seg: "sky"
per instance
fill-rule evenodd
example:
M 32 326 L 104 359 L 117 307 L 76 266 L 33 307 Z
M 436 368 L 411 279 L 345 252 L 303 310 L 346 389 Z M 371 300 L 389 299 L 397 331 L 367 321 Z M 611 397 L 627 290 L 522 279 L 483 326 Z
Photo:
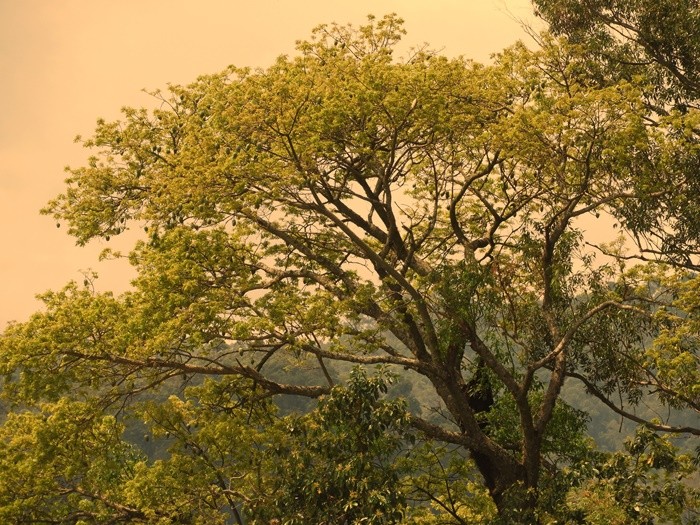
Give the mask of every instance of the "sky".
M 94 241 L 83 248 L 49 217 L 40 215 L 39 210 L 64 189 L 65 166 L 82 166 L 89 153 L 73 141 L 76 135 L 90 136 L 97 118 L 118 119 L 122 106 L 152 106 L 153 100 L 142 90 L 164 88 L 169 84 L 186 84 L 200 75 L 221 71 L 228 65 L 266 67 L 280 54 L 292 54 L 296 40 L 307 38 L 315 25 L 332 22 L 362 24 L 369 13 L 380 17 L 393 11 L 405 20 L 407 46 L 427 43 L 449 56 L 461 56 L 488 62 L 490 55 L 520 39 L 529 40 L 520 21 L 536 26 L 529 0 L 69 0 L 0 0 L 0 331 L 12 320 L 22 321 L 41 307 L 36 294 L 62 288 L 69 280 L 83 280 L 83 271 L 98 271 L 97 289 L 123 292 L 134 274 L 125 261 L 98 261 L 99 253 L 107 247 L 128 251 L 129 240 Z

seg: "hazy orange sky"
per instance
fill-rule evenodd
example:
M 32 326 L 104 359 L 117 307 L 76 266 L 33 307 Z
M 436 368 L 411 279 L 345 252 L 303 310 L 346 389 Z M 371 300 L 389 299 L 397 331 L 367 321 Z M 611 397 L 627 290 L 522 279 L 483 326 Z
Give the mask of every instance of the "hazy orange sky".
M 520 38 L 527 39 L 517 19 L 535 24 L 529 0 L 252 0 L 0 0 L 0 330 L 11 320 L 23 320 L 40 307 L 34 296 L 48 289 L 58 289 L 71 279 L 82 280 L 81 270 L 94 269 L 100 273 L 99 289 L 125 290 L 131 274 L 123 262 L 98 262 L 97 255 L 108 244 L 96 242 L 79 249 L 63 228 L 57 229 L 52 218 L 39 215 L 39 209 L 63 189 L 64 165 L 80 166 L 87 153 L 72 141 L 77 134 L 90 135 L 97 118 L 118 119 L 121 106 L 150 106 L 153 100 L 140 90 L 162 88 L 168 83 L 187 83 L 201 74 L 217 72 L 229 64 L 266 67 L 280 54 L 293 52 L 294 40 L 306 38 L 315 25 L 326 22 L 362 24 L 370 12 L 378 16 L 395 11 L 406 20 L 406 43 L 416 45 L 426 42 L 450 56 L 462 55 L 481 61 Z

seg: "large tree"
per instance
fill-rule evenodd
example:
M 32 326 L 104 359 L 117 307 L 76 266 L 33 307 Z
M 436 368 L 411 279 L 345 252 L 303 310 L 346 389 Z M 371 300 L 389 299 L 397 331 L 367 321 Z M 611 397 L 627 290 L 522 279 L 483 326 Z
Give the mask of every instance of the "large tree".
M 270 396 L 346 399 L 349 406 L 332 411 L 331 426 L 321 431 L 308 421 L 304 436 L 374 435 L 366 418 L 347 431 L 342 415 L 357 412 L 357 385 L 363 385 L 377 424 L 401 437 L 409 426 L 430 443 L 453 447 L 444 476 L 469 475 L 454 462 L 467 450 L 502 521 L 539 522 L 564 502 L 552 495 L 563 470 L 582 460 L 582 416 L 560 399 L 566 379 L 575 380 L 615 411 L 656 431 L 700 435 L 700 425 L 646 419 L 633 409 L 642 398 L 698 412 L 697 278 L 685 269 L 658 263 L 677 260 L 678 252 L 663 252 L 644 267 L 627 268 L 630 255 L 620 231 L 663 233 L 663 216 L 656 215 L 651 229 L 649 199 L 663 192 L 650 183 L 658 173 L 679 173 L 678 153 L 690 163 L 699 155 L 682 131 L 697 120 L 693 111 L 663 119 L 647 105 L 645 78 L 592 82 L 590 55 L 580 46 L 544 36 L 537 52 L 517 45 L 500 53 L 488 67 L 419 48 L 400 58 L 393 55 L 403 32 L 399 18 L 389 16 L 356 30 L 338 25 L 319 26 L 293 57 L 282 56 L 269 68 L 255 71 L 235 68 L 154 94 L 158 109 L 125 109 L 121 122 L 101 122 L 85 145 L 96 152 L 87 166 L 71 170 L 66 191 L 46 208 L 83 244 L 95 238 L 109 239 L 132 227 L 145 231 L 128 256 L 138 273 L 132 290 L 118 297 L 73 285 L 45 296 L 46 308 L 26 322 L 10 326 L 0 340 L 0 359 L 7 395 L 22 404 L 57 403 L 68 397 L 109 412 L 130 413 L 132 401 L 179 376 L 200 386 L 196 397 L 138 406 L 144 419 L 173 435 L 180 429 L 184 449 L 192 452 L 188 474 L 196 471 L 206 448 L 188 441 L 193 420 L 216 435 L 216 457 L 229 458 L 224 437 L 246 432 L 241 406 L 249 410 L 250 433 L 236 453 L 255 457 Z M 395 373 L 426 380 L 434 396 L 418 401 L 437 404 L 441 420 L 419 405 L 405 417 L 392 402 L 378 402 L 372 381 L 354 371 L 355 394 L 343 398 L 335 383 L 347 377 L 341 364 L 388 367 Z M 214 508 L 231 510 L 267 485 L 236 489 L 233 476 L 216 478 L 211 493 L 196 483 L 178 485 L 204 516 Z M 366 493 L 387 524 L 398 519 L 385 509 L 402 501 L 384 478 L 361 466 L 374 490 L 349 489 L 348 494 Z M 397 455 L 397 441 L 377 435 L 366 445 L 358 436 L 343 446 L 363 456 L 368 450 Z M 144 502 L 132 494 L 111 503 L 127 520 L 144 520 Z M 455 503 L 433 491 L 430 498 L 457 523 L 469 523 Z M 308 478 L 314 473 L 328 481 L 323 467 L 290 477 L 309 494 L 326 494 Z M 161 466 L 152 474 L 154 490 L 175 474 Z M 295 451 L 289 464 L 316 465 L 318 460 Z M 141 467 L 120 457 L 129 478 Z M 108 493 L 91 500 L 109 508 Z M 303 367 L 305 381 L 289 371 Z

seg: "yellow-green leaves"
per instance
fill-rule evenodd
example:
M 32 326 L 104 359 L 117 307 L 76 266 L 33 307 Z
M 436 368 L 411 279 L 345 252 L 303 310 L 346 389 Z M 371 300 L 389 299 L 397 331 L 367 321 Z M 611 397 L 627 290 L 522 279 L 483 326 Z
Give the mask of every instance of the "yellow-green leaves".
M 663 282 L 663 286 L 667 286 L 667 293 L 674 298 L 669 306 L 657 312 L 656 316 L 661 321 L 662 329 L 647 352 L 647 365 L 655 374 L 662 389 L 662 395 L 669 404 L 690 405 L 697 411 L 700 406 L 700 280 L 695 274 L 683 274 L 672 276 Z
M 42 404 L 37 411 L 22 411 L 9 414 L 0 429 L 0 519 L 7 523 L 26 523 L 46 521 L 97 523 L 104 523 L 111 519 L 140 518 L 140 511 L 128 506 L 121 493 L 121 486 L 132 476 L 132 469 L 139 456 L 131 446 L 121 440 L 122 426 L 114 417 L 100 414 L 97 408 L 86 403 L 71 402 L 65 399 L 53 404 Z
M 58 493 L 57 505 L 150 523 L 243 523 L 237 511 L 244 505 L 259 521 L 397 523 L 407 511 L 393 456 L 413 443 L 404 427 L 413 423 L 427 438 L 459 448 L 451 461 L 405 463 L 430 470 L 421 495 L 458 521 L 485 521 L 496 511 L 504 519 L 567 521 L 564 483 L 586 484 L 572 473 L 585 462 L 584 415 L 565 409 L 559 398 L 566 381 L 577 381 L 616 413 L 660 430 L 700 433 L 698 428 L 642 419 L 633 409 L 648 394 L 671 407 L 698 409 L 697 276 L 672 273 L 679 267 L 697 270 L 698 211 L 689 204 L 698 192 L 698 116 L 692 111 L 666 111 L 649 105 L 650 76 L 610 76 L 583 44 L 541 35 L 537 51 L 518 44 L 497 55 L 490 66 L 445 57 L 424 47 L 402 58 L 393 54 L 404 30 L 393 14 L 362 27 L 321 26 L 290 55 L 256 71 L 234 68 L 153 94 L 156 110 L 125 108 L 120 122 L 99 121 L 94 136 L 83 143 L 95 155 L 82 167 L 69 170 L 67 189 L 46 208 L 81 244 L 136 228 L 144 231 L 128 256 L 137 273 L 132 289 L 118 298 L 73 284 L 44 296 L 45 310 L 0 335 L 0 362 L 4 400 L 32 410 L 8 415 L 3 444 L 19 455 L 10 427 L 34 452 L 34 460 L 17 457 L 20 471 L 37 459 L 38 429 L 46 430 L 46 447 L 63 456 L 59 435 L 80 430 L 65 418 L 92 407 L 76 446 L 119 482 L 119 487 L 75 488 L 92 470 L 75 455 L 27 493 L 26 501 Z M 359 372 L 347 375 L 351 364 L 383 365 L 401 373 L 421 375 L 432 394 L 413 400 L 410 419 L 402 403 L 382 399 L 387 383 Z M 141 418 L 141 444 L 152 456 L 109 463 L 107 451 L 87 449 L 112 439 L 118 454 L 128 449 L 118 438 L 122 415 Z M 279 420 L 269 398 L 284 394 L 323 400 L 312 413 Z M 667 262 L 669 271 L 650 264 L 627 272 L 627 260 Z M 450 486 L 467 493 L 453 500 Z M 61 475 L 72 481 L 63 494 Z M 560 465 L 571 467 L 562 482 Z

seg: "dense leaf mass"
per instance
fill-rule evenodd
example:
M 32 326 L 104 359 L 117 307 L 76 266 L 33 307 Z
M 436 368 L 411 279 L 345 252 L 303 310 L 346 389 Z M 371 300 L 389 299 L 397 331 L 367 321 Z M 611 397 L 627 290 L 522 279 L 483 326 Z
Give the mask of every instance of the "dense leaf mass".
M 120 122 L 99 121 L 94 135 L 83 143 L 95 153 L 85 166 L 70 170 L 66 190 L 45 208 L 82 244 L 136 228 L 144 231 L 128 256 L 137 271 L 132 290 L 118 297 L 94 291 L 90 279 L 44 295 L 45 309 L 23 323 L 9 326 L 0 339 L 4 397 L 15 406 L 0 431 L 0 515 L 15 523 L 651 523 L 655 518 L 677 523 L 697 521 L 697 495 L 685 481 L 694 471 L 693 463 L 656 432 L 700 436 L 699 292 L 696 209 L 688 195 L 697 189 L 698 114 L 692 103 L 680 108 L 649 96 L 660 69 L 635 66 L 633 75 L 615 74 L 585 40 L 541 34 L 536 51 L 516 43 L 485 65 L 419 48 L 395 57 L 402 21 L 392 14 L 360 28 L 322 25 L 290 55 L 261 71 L 235 68 L 154 94 L 155 110 L 125 108 Z M 581 401 L 563 396 L 570 383 L 620 416 L 643 426 L 624 452 L 603 454 L 585 434 L 588 418 Z M 555 30 L 594 30 L 575 17 L 598 4 L 541 1 L 541 13 L 565 13 Z M 303 414 L 280 412 L 291 395 L 319 401 Z M 647 417 L 643 404 L 668 409 L 669 417 Z M 677 58 L 686 73 L 696 67 L 682 56 Z M 129 434 L 140 428 L 148 441 Z M 597 32 L 599 47 L 611 42 Z

